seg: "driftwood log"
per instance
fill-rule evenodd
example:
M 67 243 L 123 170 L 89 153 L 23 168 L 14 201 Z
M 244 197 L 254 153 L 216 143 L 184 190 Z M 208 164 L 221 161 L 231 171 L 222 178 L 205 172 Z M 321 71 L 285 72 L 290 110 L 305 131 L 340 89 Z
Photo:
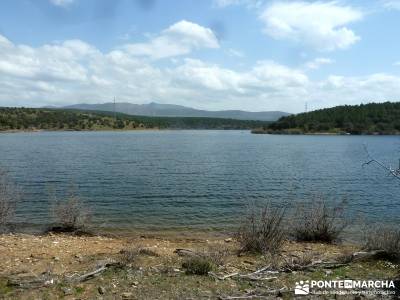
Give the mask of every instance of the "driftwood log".
M 69 281 L 78 282 L 83 282 L 98 276 L 109 268 L 114 267 L 121 267 L 120 263 L 113 260 L 104 260 L 106 261 L 101 261 L 96 264 L 98 268 L 93 271 L 84 274 L 79 276 L 74 276 L 75 274 L 73 276 L 69 277 Z

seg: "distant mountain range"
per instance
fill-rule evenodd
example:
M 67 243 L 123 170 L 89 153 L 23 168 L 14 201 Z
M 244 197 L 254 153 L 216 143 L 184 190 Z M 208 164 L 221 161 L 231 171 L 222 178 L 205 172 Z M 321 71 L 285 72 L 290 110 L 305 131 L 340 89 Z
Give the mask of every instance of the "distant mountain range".
M 115 106 L 115 111 L 131 115 L 161 117 L 199 117 L 220 118 L 224 118 L 242 120 L 277 121 L 281 117 L 290 115 L 289 113 L 277 111 L 252 112 L 237 110 L 230 110 L 214 111 L 200 110 L 188 107 L 178 105 L 166 104 L 161 104 L 153 102 L 148 104 L 116 103 Z M 68 109 L 91 110 L 102 111 L 114 111 L 114 103 L 105 103 L 103 104 L 79 104 L 62 107 Z

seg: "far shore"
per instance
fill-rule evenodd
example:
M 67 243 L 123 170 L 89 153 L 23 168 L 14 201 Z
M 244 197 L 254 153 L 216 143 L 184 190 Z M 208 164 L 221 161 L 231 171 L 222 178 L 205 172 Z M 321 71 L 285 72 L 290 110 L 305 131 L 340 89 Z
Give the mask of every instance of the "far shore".
M 0 134 L 5 133 L 31 133 L 52 132 L 125 132 L 134 131 L 132 132 L 139 131 L 194 131 L 208 131 L 206 130 L 215 131 L 250 131 L 253 129 L 237 129 L 215 128 L 211 129 L 203 128 L 137 128 L 135 129 L 84 129 L 80 130 L 70 129 L 35 129 L 29 130 L 31 129 L 25 130 L 27 129 L 21 130 L 0 130 Z
M 359 134 L 349 133 L 322 132 L 279 132 L 265 131 L 250 129 L 222 129 L 214 128 L 216 129 L 184 128 L 136 128 L 134 129 L 84 129 L 80 130 L 76 129 L 34 129 L 12 130 L 0 130 L 0 134 L 19 133 L 30 133 L 53 132 L 117 132 L 156 131 L 205 131 L 209 130 L 216 131 L 249 131 L 253 134 L 278 135 L 303 136 L 399 136 L 400 132 L 398 133 L 379 133 L 375 132 L 371 133 L 363 133 Z
M 251 131 L 252 134 L 257 134 L 278 135 L 313 135 L 334 136 L 396 136 L 400 135 L 400 132 L 396 133 L 392 133 L 372 132 L 359 133 L 337 132 L 306 132 L 292 131 L 294 132 L 288 131 L 280 131 L 262 130 L 256 129 Z
M 30 133 L 51 132 L 103 132 L 101 131 L 107 132 L 116 131 L 120 132 L 125 131 L 147 131 L 149 130 L 154 131 L 158 131 L 162 129 L 156 128 L 136 128 L 134 129 L 81 129 L 30 129 L 25 129 L 17 130 L 19 129 L 11 130 L 0 130 L 0 134 L 3 133 Z

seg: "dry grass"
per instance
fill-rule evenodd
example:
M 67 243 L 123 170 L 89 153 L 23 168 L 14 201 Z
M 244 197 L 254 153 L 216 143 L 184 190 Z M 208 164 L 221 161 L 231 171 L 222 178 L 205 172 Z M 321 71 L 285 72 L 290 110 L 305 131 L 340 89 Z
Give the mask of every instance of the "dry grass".
M 225 264 L 227 258 L 230 254 L 230 250 L 226 247 L 219 245 L 218 247 L 214 246 L 215 247 L 209 247 L 207 251 L 202 254 L 202 256 L 210 260 L 213 264 L 217 266 L 221 266 Z
M 283 259 L 283 262 L 280 268 L 295 271 L 302 268 L 300 267 L 302 267 L 310 265 L 313 261 L 315 254 L 312 252 L 306 252 L 299 255 L 293 255 L 290 257 Z
M 138 245 L 136 246 L 123 249 L 119 252 L 120 256 L 120 259 L 121 263 L 125 264 L 129 264 L 136 263 L 139 257 L 142 256 L 148 256 L 157 257 L 161 256 L 158 253 L 151 249 Z
M 400 258 L 400 228 L 392 226 L 386 225 L 384 226 L 377 226 L 366 231 L 365 238 L 365 243 L 364 247 L 368 250 L 383 250 L 388 259 L 399 260 Z
M 297 241 L 308 242 L 316 242 L 331 243 L 338 240 L 341 234 L 347 225 L 344 215 L 344 211 L 345 201 L 329 206 L 326 200 L 322 198 L 318 198 L 309 203 L 298 206 L 295 210 L 291 230 L 294 237 Z
M 333 280 L 351 278 L 358 279 L 393 278 L 397 270 L 385 262 L 373 261 L 361 261 L 354 264 L 327 272 L 321 269 L 293 272 L 281 272 L 275 276 L 279 279 L 270 281 L 242 279 L 237 277 L 224 280 L 215 280 L 209 276 L 188 276 L 183 271 L 205 274 L 209 269 L 209 262 L 205 264 L 191 263 L 187 265 L 188 269 L 181 270 L 183 258 L 174 253 L 175 249 L 191 249 L 195 253 L 211 252 L 225 246 L 232 249 L 223 267 L 211 266 L 215 275 L 222 276 L 234 273 L 247 274 L 277 261 L 278 257 L 286 259 L 291 270 L 302 269 L 298 266 L 308 265 L 311 259 L 329 261 L 341 253 L 345 246 L 295 243 L 286 243 L 279 256 L 271 257 L 271 262 L 265 261 L 265 256 L 251 256 L 238 257 L 234 252 L 235 242 L 226 243 L 223 238 L 216 240 L 211 237 L 183 239 L 179 236 L 169 238 L 159 237 L 144 238 L 136 236 L 108 238 L 104 237 L 79 237 L 68 235 L 27 236 L 29 235 L 5 235 L 1 237 L 0 266 L 4 277 L 0 279 L 0 298 L 11 299 L 120 299 L 123 293 L 132 293 L 134 299 L 217 299 L 229 296 L 244 296 L 248 290 L 256 290 L 257 294 L 270 289 L 279 289 L 285 286 L 292 290 L 296 281 L 307 278 L 319 280 Z M 144 247 L 158 252 L 161 256 L 155 257 L 141 254 L 130 264 L 111 268 L 87 281 L 78 283 L 72 282 L 67 278 L 74 274 L 84 274 L 98 268 L 99 262 L 110 261 L 119 262 L 118 250 L 131 248 Z M 7 286 L 7 278 L 14 278 L 20 276 L 14 274 L 41 276 L 45 274 L 57 279 L 56 283 L 37 289 L 23 289 Z M 291 299 L 295 296 L 291 290 L 283 295 L 282 299 Z M 65 295 L 64 290 L 65 286 L 73 290 L 73 295 Z M 104 294 L 99 294 L 98 287 L 104 287 Z M 263 298 L 275 298 L 268 295 Z M 348 247 L 354 251 L 358 248 Z M 277 268 L 281 268 L 282 260 Z M 271 270 L 276 267 L 271 264 Z M 76 257 L 78 253 L 82 259 Z
M 271 202 L 267 202 L 263 207 L 259 208 L 253 203 L 249 206 L 247 215 L 246 216 L 236 235 L 238 241 L 240 245 L 240 252 L 247 252 L 264 254 L 271 253 L 275 253 L 279 252 L 286 238 L 286 232 L 283 226 L 283 220 L 285 212 L 285 209 L 272 206 Z

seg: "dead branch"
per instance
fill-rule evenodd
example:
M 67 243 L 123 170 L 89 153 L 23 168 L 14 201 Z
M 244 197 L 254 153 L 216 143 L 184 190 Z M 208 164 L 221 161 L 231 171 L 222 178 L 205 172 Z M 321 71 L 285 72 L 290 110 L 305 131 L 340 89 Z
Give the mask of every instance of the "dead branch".
M 269 270 L 270 266 L 267 266 L 247 274 L 240 274 L 237 272 L 221 276 L 218 275 L 212 272 L 207 273 L 213 277 L 219 280 L 224 280 L 230 278 L 247 279 L 253 281 L 269 281 L 277 279 L 278 278 L 274 276 L 270 277 L 264 277 L 265 273 L 270 274 L 277 274 L 280 272 L 276 270 Z
M 399 167 L 396 169 L 394 169 L 390 166 L 385 165 L 385 164 L 378 160 L 373 157 L 369 152 L 365 144 L 364 145 L 364 149 L 367 154 L 369 160 L 367 162 L 363 163 L 362 167 L 366 166 L 367 165 L 374 164 L 383 169 L 389 172 L 389 175 L 391 175 L 395 178 L 399 179 L 400 181 L 400 159 L 399 162 Z
M 220 280 L 224 280 L 238 275 L 240 274 L 238 272 L 230 274 L 225 275 L 223 276 L 219 276 L 213 272 L 209 272 L 208 274 L 216 279 Z
M 95 270 L 84 274 L 75 278 L 74 276 L 70 276 L 69 279 L 70 280 L 78 282 L 83 282 L 93 278 L 99 275 L 109 268 L 111 267 L 120 266 L 121 266 L 120 263 L 113 261 L 104 261 L 106 262 L 101 262 L 97 264 L 100 266 L 99 268 Z
M 349 265 L 349 263 L 328 262 L 313 262 L 313 263 L 306 265 L 298 265 L 296 264 L 292 266 L 287 266 L 281 269 L 282 272 L 291 273 L 291 272 L 300 271 L 314 271 L 319 268 L 328 269 L 333 269 L 338 268 Z
M 97 276 L 101 273 L 107 269 L 107 267 L 105 266 L 103 266 L 96 270 L 82 275 L 77 278 L 76 281 L 81 282 L 85 281 Z
M 23 289 L 41 288 L 42 287 L 46 286 L 51 285 L 55 282 L 54 278 L 51 278 L 48 276 L 41 277 L 37 276 L 26 276 L 18 277 L 20 276 L 16 276 L 14 277 L 8 278 L 7 282 L 7 286 L 11 286 L 16 287 Z
M 258 277 L 252 276 L 240 275 L 239 278 L 243 279 L 247 279 L 251 281 L 271 281 L 276 279 L 279 278 L 275 276 L 269 277 Z

